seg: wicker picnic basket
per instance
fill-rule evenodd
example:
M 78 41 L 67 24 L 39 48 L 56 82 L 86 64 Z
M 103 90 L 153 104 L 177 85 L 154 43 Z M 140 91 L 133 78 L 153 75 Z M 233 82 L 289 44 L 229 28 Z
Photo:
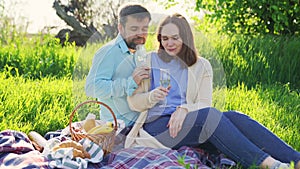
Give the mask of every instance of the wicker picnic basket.
M 77 142 L 82 139 L 84 138 L 88 138 L 89 139 L 100 146 L 103 150 L 105 155 L 111 151 L 113 147 L 115 139 L 117 128 L 118 130 L 117 120 L 115 115 L 111 108 L 109 106 L 102 102 L 93 100 L 90 100 L 83 102 L 76 106 L 74 110 L 72 111 L 69 122 L 70 132 L 72 140 L 77 141 Z M 114 121 L 114 130 L 113 128 L 112 132 L 103 134 L 89 134 L 85 132 L 82 131 L 82 129 L 74 129 L 74 127 L 72 127 L 72 121 L 75 114 L 78 109 L 84 105 L 89 104 L 92 103 L 102 105 L 108 109 L 113 117 Z

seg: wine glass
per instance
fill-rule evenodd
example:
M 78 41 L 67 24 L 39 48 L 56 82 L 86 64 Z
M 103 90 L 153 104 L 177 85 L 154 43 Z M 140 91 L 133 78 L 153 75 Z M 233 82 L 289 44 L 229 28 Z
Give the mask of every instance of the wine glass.
M 146 60 L 146 56 L 138 55 L 136 59 L 137 59 L 136 62 L 138 67 L 141 66 L 145 66 L 147 64 Z
M 137 45 L 136 48 L 136 53 L 135 51 L 136 59 L 136 64 L 139 68 L 139 66 L 143 66 L 147 65 L 147 53 L 145 48 L 144 45 Z
M 170 73 L 169 69 L 160 69 L 160 85 L 165 88 L 168 88 L 170 85 L 170 79 L 171 81 Z M 159 107 L 166 107 L 166 97 L 164 101 L 162 101 L 162 105 Z

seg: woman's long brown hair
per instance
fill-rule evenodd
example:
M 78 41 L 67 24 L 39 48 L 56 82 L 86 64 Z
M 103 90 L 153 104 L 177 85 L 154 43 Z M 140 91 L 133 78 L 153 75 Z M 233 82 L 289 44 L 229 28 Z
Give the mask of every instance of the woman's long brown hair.
M 173 57 L 174 56 L 169 56 L 162 45 L 161 34 L 162 29 L 165 25 L 170 23 L 174 24 L 178 27 L 179 31 L 179 35 L 183 42 L 182 50 L 178 53 L 177 57 L 185 63 L 188 67 L 191 66 L 196 63 L 197 59 L 197 54 L 194 42 L 194 39 L 192 31 L 188 22 L 182 15 L 176 13 L 172 15 L 165 18 L 161 23 L 158 28 L 158 30 L 157 39 L 159 43 L 158 56 L 163 60 L 167 62 L 169 62 Z

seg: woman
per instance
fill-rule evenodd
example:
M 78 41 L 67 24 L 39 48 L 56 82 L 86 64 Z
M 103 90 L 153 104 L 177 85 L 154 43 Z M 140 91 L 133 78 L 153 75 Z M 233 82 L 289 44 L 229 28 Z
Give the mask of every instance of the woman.
M 190 146 L 199 146 L 208 143 L 213 145 L 222 152 L 246 168 L 255 165 L 264 168 L 288 168 L 288 163 L 295 162 L 295 168 L 300 169 L 300 153 L 294 150 L 271 132 L 260 124 L 244 114 L 232 111 L 222 113 L 215 108 L 211 108 L 212 102 L 212 69 L 209 61 L 201 57 L 197 57 L 192 32 L 187 20 L 179 14 L 175 14 L 166 18 L 160 25 L 158 31 L 159 51 L 151 54 L 151 83 L 150 92 L 146 89 L 139 88 L 128 100 L 131 109 L 141 112 L 147 111 L 147 117 L 143 126 L 146 131 L 164 145 L 171 148 L 178 148 L 183 145 Z M 169 69 L 171 77 L 170 86 L 165 88 L 161 86 L 159 82 L 160 74 L 160 69 Z

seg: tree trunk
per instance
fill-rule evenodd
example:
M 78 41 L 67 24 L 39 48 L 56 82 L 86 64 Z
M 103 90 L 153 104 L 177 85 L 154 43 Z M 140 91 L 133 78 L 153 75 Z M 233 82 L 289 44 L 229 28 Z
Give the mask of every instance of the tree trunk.
M 103 41 L 103 37 L 96 28 L 92 24 L 88 26 L 83 23 L 79 22 L 74 16 L 68 15 L 66 10 L 64 6 L 59 3 L 59 1 L 55 0 L 53 4 L 53 8 L 56 10 L 56 14 L 63 20 L 64 20 L 66 24 L 73 28 L 73 30 L 67 29 L 63 29 L 55 36 L 60 39 L 60 40 L 63 45 L 65 41 L 71 42 L 75 42 L 77 46 L 81 46 L 85 45 L 87 41 L 89 41 L 93 35 L 93 41 Z

